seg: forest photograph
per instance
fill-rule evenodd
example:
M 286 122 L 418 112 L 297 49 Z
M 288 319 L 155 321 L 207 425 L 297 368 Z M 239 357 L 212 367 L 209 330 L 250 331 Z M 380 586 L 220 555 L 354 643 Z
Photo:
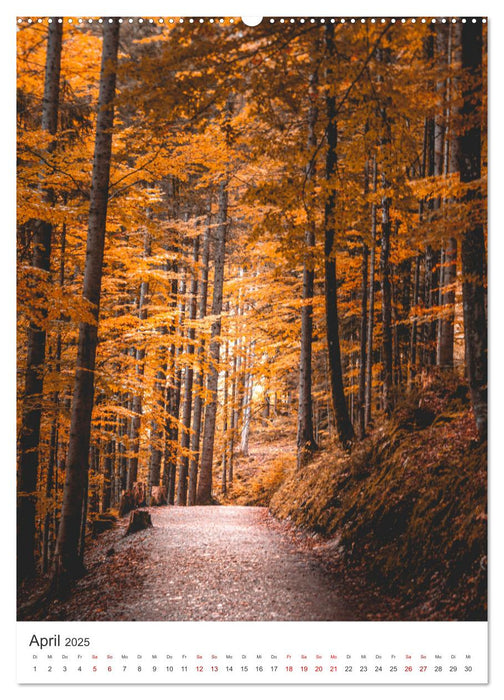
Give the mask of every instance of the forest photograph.
M 487 22 L 481 17 L 390 18 L 266 17 L 253 28 L 237 17 L 23 17 L 17 19 L 17 494 L 17 616 L 19 620 L 487 620 Z

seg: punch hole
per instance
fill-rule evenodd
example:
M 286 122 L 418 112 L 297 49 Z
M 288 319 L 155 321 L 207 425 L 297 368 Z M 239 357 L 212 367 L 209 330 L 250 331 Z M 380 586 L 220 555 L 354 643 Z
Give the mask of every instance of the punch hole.
M 242 17 L 241 19 L 244 24 L 250 27 L 258 26 L 261 22 L 263 18 L 261 17 Z

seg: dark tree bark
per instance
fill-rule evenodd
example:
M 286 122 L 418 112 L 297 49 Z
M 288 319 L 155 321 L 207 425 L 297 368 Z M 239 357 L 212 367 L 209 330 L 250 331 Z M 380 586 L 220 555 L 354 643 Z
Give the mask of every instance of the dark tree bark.
M 143 399 L 141 385 L 133 396 L 132 407 L 133 416 L 131 420 L 130 431 L 130 447 L 131 455 L 128 461 L 128 467 L 127 488 L 131 489 L 133 484 L 137 481 L 138 473 L 138 466 L 140 443 L 140 433 Z M 147 302 L 149 294 L 149 280 L 143 280 L 140 286 L 140 290 L 138 308 L 138 315 L 140 323 L 147 319 Z M 137 367 L 136 372 L 138 381 L 141 383 L 143 379 L 145 368 L 145 347 L 142 345 L 135 350 Z M 151 242 L 149 233 L 146 233 L 144 240 L 144 257 L 149 257 L 151 254 Z
M 414 276 L 413 282 L 412 305 L 414 311 L 414 315 L 411 326 L 410 349 L 410 362 L 409 385 L 412 386 L 417 369 L 417 357 L 418 331 L 417 308 L 419 303 L 420 281 L 420 273 L 421 255 L 419 254 L 415 257 Z
M 359 438 L 363 439 L 365 435 L 365 404 L 366 382 L 366 354 L 367 332 L 367 308 L 368 286 L 368 268 L 369 248 L 363 237 L 362 244 L 361 283 L 361 318 L 359 339 L 360 343 L 359 364 L 358 411 Z M 367 196 L 369 192 L 369 162 L 367 160 L 364 171 L 364 195 Z
M 214 259 L 214 279 L 212 309 L 213 322 L 211 328 L 211 338 L 209 348 L 210 367 L 207 379 L 207 392 L 209 396 L 209 401 L 206 407 L 201 457 L 200 473 L 197 488 L 197 503 L 201 505 L 211 503 L 212 497 L 212 472 L 217 406 L 217 395 L 219 368 L 221 320 L 223 295 L 224 270 L 227 228 L 228 224 L 227 215 L 228 200 L 227 181 L 223 181 L 220 186 L 218 208 L 218 216 L 216 232 Z
M 354 436 L 353 427 L 349 417 L 344 391 L 340 346 L 337 298 L 338 283 L 337 283 L 335 243 L 335 215 L 336 195 L 334 182 L 337 165 L 337 138 L 336 101 L 334 95 L 330 89 L 326 95 L 326 109 L 328 122 L 326 131 L 327 139 L 326 169 L 325 174 L 328 190 L 324 214 L 324 230 L 325 234 L 324 249 L 325 276 L 326 325 L 329 367 L 330 371 L 331 394 L 339 440 L 344 448 L 348 449 Z M 326 23 L 325 28 L 326 51 L 329 64 L 333 61 L 335 56 L 334 35 L 334 26 Z M 330 86 L 332 82 L 332 69 L 328 67 L 326 79 Z
M 374 201 L 371 206 L 371 240 L 369 282 L 369 319 L 367 329 L 367 346 L 366 369 L 365 398 L 365 424 L 366 428 L 370 424 L 372 415 L 371 405 L 372 395 L 373 345 L 374 321 L 375 283 L 376 231 L 377 216 L 376 205 Z M 376 193 L 377 183 L 377 170 L 376 157 L 373 158 L 372 181 L 373 192 Z
M 311 201 L 307 209 L 308 221 L 305 233 L 305 260 L 303 266 L 303 274 L 301 320 L 301 335 L 299 381 L 299 395 L 297 441 L 297 462 L 299 468 L 317 448 L 313 432 L 312 379 L 312 351 L 313 317 L 314 270 L 315 224 L 313 217 Z M 315 100 L 313 100 L 308 111 L 308 154 L 310 159 L 306 172 L 306 184 L 312 182 L 315 176 L 315 165 L 312 159 L 317 143 L 317 138 L 315 130 L 318 113 Z M 316 93 L 318 84 L 318 77 L 315 71 L 310 75 L 310 94 Z
M 103 483 L 101 501 L 101 512 L 105 512 L 110 509 L 112 501 L 112 486 L 114 470 L 114 441 L 111 439 L 107 441 L 105 448 L 105 452 L 103 464 Z M 108 432 L 112 432 L 110 427 Z
M 64 592 L 69 584 L 82 574 L 83 569 L 79 552 L 79 539 L 83 509 L 87 492 L 88 461 L 94 391 L 94 375 L 106 225 L 115 95 L 117 60 L 120 23 L 106 21 L 103 28 L 103 45 L 91 190 L 83 297 L 90 303 L 94 319 L 93 323 L 84 322 L 80 324 L 76 369 L 62 511 L 53 565 L 52 582 L 57 593 Z
M 455 307 L 455 286 L 457 271 L 457 240 L 451 236 L 446 242 L 444 248 L 444 258 L 442 268 L 442 284 L 440 283 L 440 304 L 443 308 L 442 314 L 438 324 L 438 334 L 437 363 L 439 367 L 449 368 L 453 367 Z M 459 81 L 455 79 L 448 79 L 446 90 L 446 133 L 444 155 L 445 176 L 458 171 L 458 141 L 454 134 L 453 124 L 458 114 L 457 97 L 459 90 Z M 460 52 L 460 24 L 449 26 L 448 43 L 448 63 L 459 63 L 461 59 Z
M 197 265 L 199 254 L 200 240 L 198 235 L 194 238 L 193 249 L 193 260 L 194 266 L 189 291 L 188 313 L 189 327 L 187 334 L 188 341 L 186 353 L 188 357 L 188 364 L 186 369 L 182 410 L 182 424 L 183 430 L 181 438 L 181 453 L 179 467 L 179 476 L 177 490 L 177 505 L 187 505 L 189 456 L 188 451 L 190 446 L 192 402 L 194 370 L 193 365 L 195 330 L 193 323 L 196 317 L 197 293 L 198 280 L 197 275 Z
M 198 370 L 194 379 L 195 391 L 193 410 L 193 429 L 191 439 L 191 457 L 189 467 L 188 500 L 188 506 L 195 505 L 196 499 L 197 481 L 199 462 L 199 456 L 202 420 L 204 378 L 203 363 L 205 352 L 205 343 L 202 338 L 197 351 Z M 209 198 L 207 214 L 207 220 L 202 247 L 201 274 L 198 283 L 198 309 L 197 316 L 199 320 L 204 319 L 207 311 L 208 291 L 208 277 L 210 249 L 211 203 L 211 198 Z
M 486 439 L 487 429 L 487 330 L 486 307 L 486 261 L 485 240 L 483 226 L 479 221 L 480 217 L 476 216 L 477 222 L 469 221 L 468 228 L 463 235 L 461 249 L 464 322 L 467 369 L 473 411 L 479 435 L 482 440 Z M 459 139 L 459 160 L 460 178 L 462 183 L 469 183 L 480 180 L 481 174 L 481 122 L 482 56 L 482 24 L 480 19 L 474 23 L 468 22 L 462 25 L 462 67 L 466 74 L 467 82 L 463 92 L 463 103 L 462 112 L 465 128 Z M 475 210 L 482 204 L 476 188 L 467 192 L 466 200 L 472 203 Z
M 128 524 L 124 536 L 126 536 L 148 528 L 153 527 L 152 520 L 150 515 L 148 511 L 139 510 L 135 510 L 130 513 Z
M 165 365 L 165 371 L 168 381 L 165 392 L 165 408 L 166 418 L 164 428 L 163 469 L 162 485 L 166 488 L 169 505 L 174 505 L 178 436 L 178 425 L 180 402 L 181 371 L 177 367 L 177 355 L 178 351 L 175 342 L 171 342 Z M 166 269 L 173 273 L 171 285 L 171 300 L 170 305 L 174 311 L 176 307 L 179 291 L 183 294 L 183 281 L 178 276 L 178 269 L 176 263 L 169 262 Z M 170 337 L 174 339 L 176 332 L 176 323 L 174 319 L 169 330 Z
M 148 503 L 150 504 L 153 491 L 153 488 L 159 487 L 161 476 L 161 468 L 163 453 L 162 445 L 163 437 L 163 431 L 161 423 L 156 419 L 151 422 L 150 454 L 148 478 Z M 165 402 L 165 388 L 164 384 L 166 380 L 166 366 L 162 369 L 158 370 L 154 387 L 154 392 L 156 396 L 156 402 L 160 410 L 164 410 Z
M 366 363 L 367 319 L 368 273 L 368 264 L 369 250 L 367 245 L 364 241 L 362 244 L 362 253 L 361 276 L 362 280 L 361 291 L 361 312 L 360 335 L 359 388 L 358 400 L 359 426 L 359 433 L 361 440 L 365 435 L 365 404 L 366 382 Z
M 48 571 L 50 562 L 51 550 L 54 546 L 56 534 L 56 504 L 57 476 L 59 441 L 60 423 L 60 392 L 56 390 L 53 394 L 54 417 L 51 428 L 50 449 L 45 492 L 47 507 L 44 523 L 42 560 L 42 567 L 44 574 Z M 66 224 L 62 225 L 59 270 L 59 278 L 58 283 L 61 290 L 64 286 L 65 278 Z M 62 337 L 59 329 L 56 336 L 55 362 L 55 370 L 58 375 L 61 370 Z
M 224 365 L 225 369 L 224 374 L 223 401 L 223 418 L 222 437 L 223 441 L 222 458 L 222 467 L 221 490 L 224 495 L 227 491 L 227 478 L 228 456 L 228 416 L 229 412 L 228 408 L 229 380 L 228 362 L 229 356 L 229 341 L 226 339 L 225 346 L 225 350 Z M 229 310 L 229 304 L 227 304 L 227 310 Z
M 421 276 L 420 271 L 421 267 L 422 257 L 424 258 L 425 273 L 424 278 L 428 278 L 428 267 L 427 254 L 423 255 L 419 253 L 416 257 L 415 262 L 413 289 L 413 306 L 415 313 L 411 327 L 410 350 L 410 362 L 409 385 L 412 386 L 416 375 L 423 363 L 426 326 L 425 322 L 420 324 L 418 318 L 418 309 L 423 304 L 425 296 L 421 291 Z M 419 176 L 422 178 L 428 174 L 432 157 L 429 153 L 432 140 L 432 119 L 426 119 L 424 125 L 424 133 L 421 164 Z M 423 223 L 425 208 L 425 201 L 421 198 L 418 207 L 419 224 Z
M 118 438 L 117 443 L 117 487 L 115 501 L 118 502 L 122 491 L 126 490 L 127 480 L 127 462 L 125 453 L 126 449 L 124 442 L 124 439 L 127 434 L 127 418 L 118 416 L 117 421 L 117 434 Z
M 27 334 L 27 354 L 21 428 L 18 449 L 19 458 L 18 467 L 17 540 L 17 576 L 19 581 L 35 575 L 36 566 L 35 552 L 36 496 L 39 461 L 40 426 L 42 411 L 43 377 L 46 348 L 46 332 L 43 324 L 31 322 Z M 54 19 L 48 29 L 44 90 L 42 109 L 42 129 L 52 135 L 56 134 L 58 121 L 59 91 L 62 38 L 62 25 Z M 32 267 L 36 269 L 41 278 L 47 278 L 50 272 L 52 227 L 51 223 L 39 219 L 34 226 Z M 53 192 L 46 188 L 43 192 L 43 197 L 46 202 L 53 202 Z M 49 154 L 54 150 L 56 143 L 53 139 L 48 148 Z
M 433 249 L 431 245 L 427 245 L 425 252 L 425 268 L 424 283 L 423 304 L 425 309 L 433 309 L 437 304 L 439 253 Z M 436 319 L 431 318 L 424 322 L 423 329 L 422 360 L 423 364 L 427 366 L 433 366 L 436 360 L 437 324 Z

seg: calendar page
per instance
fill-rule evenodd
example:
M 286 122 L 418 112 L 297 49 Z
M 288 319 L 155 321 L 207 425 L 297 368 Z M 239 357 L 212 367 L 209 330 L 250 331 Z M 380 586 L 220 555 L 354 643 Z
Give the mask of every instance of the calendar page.
M 155 14 L 139 6 L 131 15 L 104 7 L 103 14 L 21 14 L 11 21 L 16 38 L 16 229 L 17 379 L 16 618 L 17 681 L 20 687 L 51 684 L 479 685 L 488 683 L 487 544 L 487 245 L 487 115 L 488 19 L 481 15 L 351 14 L 348 5 L 337 15 L 298 5 L 294 14 L 268 7 L 259 12 Z

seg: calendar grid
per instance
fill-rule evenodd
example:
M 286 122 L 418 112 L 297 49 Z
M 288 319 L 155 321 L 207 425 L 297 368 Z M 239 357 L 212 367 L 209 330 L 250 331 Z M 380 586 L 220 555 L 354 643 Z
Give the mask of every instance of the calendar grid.
M 58 683 L 260 683 L 360 684 L 393 683 L 480 684 L 487 682 L 486 654 L 487 640 L 487 623 L 404 622 L 398 623 L 211 623 L 20 623 L 18 634 L 18 683 Z

